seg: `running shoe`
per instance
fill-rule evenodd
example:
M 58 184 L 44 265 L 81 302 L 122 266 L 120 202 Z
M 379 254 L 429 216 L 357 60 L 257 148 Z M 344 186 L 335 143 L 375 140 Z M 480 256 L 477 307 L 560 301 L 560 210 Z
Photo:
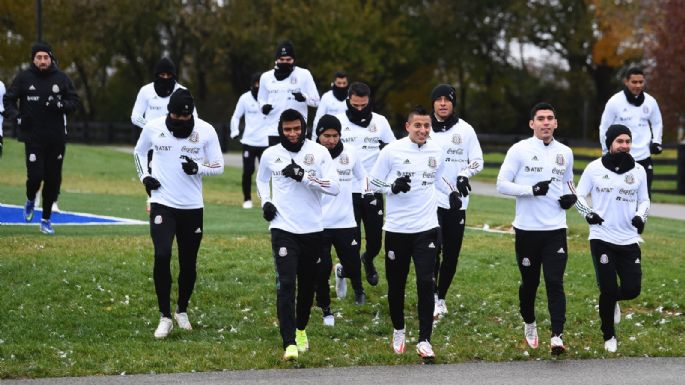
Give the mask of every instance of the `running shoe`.
M 25 203 L 24 210 L 24 218 L 26 222 L 31 222 L 33 218 L 34 214 L 35 205 L 35 201 L 30 201 L 32 200 L 27 199 Z
M 298 347 L 295 345 L 288 345 L 285 350 L 283 357 L 284 361 L 294 361 L 298 359 Z
M 192 330 L 192 326 L 190 322 L 189 321 L 188 316 L 186 312 L 179 313 L 175 312 L 177 313 L 174 313 L 174 317 L 178 325 L 181 329 L 188 330 Z
M 160 320 L 159 324 L 154 333 L 154 337 L 158 339 L 162 339 L 167 337 L 173 328 L 173 323 L 171 319 L 172 318 L 165 317 L 161 317 Z
M 621 312 L 620 307 L 618 302 L 617 301 L 615 306 L 614 313 L 614 324 L 619 324 L 621 320 Z
M 530 323 L 524 323 L 524 332 L 525 340 L 529 347 L 536 349 L 538 348 L 539 342 L 536 324 L 536 322 Z
M 611 353 L 615 353 L 617 350 L 617 341 L 615 337 L 613 337 L 610 339 L 605 341 L 604 344 L 604 348 L 607 352 Z
M 566 348 L 565 347 L 562 339 L 562 335 L 556 335 L 551 338 L 550 347 L 551 345 L 551 354 L 554 355 L 560 355 L 564 353 Z
M 357 293 L 355 293 L 355 300 L 354 300 L 356 305 L 362 305 L 366 304 L 366 296 L 364 291 L 362 290 L 361 292 Z
M 335 322 L 335 319 L 333 314 L 330 309 L 331 308 L 325 308 L 327 309 L 323 309 L 323 325 L 326 326 L 334 326 Z
M 299 352 L 304 352 L 308 350 L 309 350 L 309 345 L 307 335 L 305 330 L 302 330 L 296 329 L 296 336 L 295 341 L 296 339 L 297 348 Z
M 54 201 L 52 205 L 52 212 L 57 213 L 61 213 L 61 211 L 57 203 L 57 201 Z
M 393 341 L 392 343 L 394 352 L 397 354 L 401 354 L 405 352 L 406 348 L 405 343 L 406 339 L 405 338 L 405 329 L 400 329 L 402 330 L 394 330 L 393 335 Z
M 49 220 L 41 219 L 40 227 L 40 231 L 44 234 L 51 235 L 53 235 L 55 232 L 51 225 L 51 221 Z
M 444 299 L 439 299 L 435 301 L 435 302 L 433 318 L 436 320 L 447 314 L 448 312 L 446 305 L 446 303 Z
M 248 201 L 244 201 L 242 205 L 243 209 L 249 209 L 253 208 L 253 204 L 251 200 L 246 200 Z
M 335 265 L 335 288 L 337 297 L 341 299 L 346 297 L 347 290 L 347 285 L 346 281 L 344 277 L 343 269 L 342 265 L 339 263 Z
M 423 359 L 426 360 L 431 360 L 435 358 L 435 353 L 434 353 L 431 345 L 430 342 L 426 341 L 422 341 L 417 344 L 416 349 L 417 354 Z

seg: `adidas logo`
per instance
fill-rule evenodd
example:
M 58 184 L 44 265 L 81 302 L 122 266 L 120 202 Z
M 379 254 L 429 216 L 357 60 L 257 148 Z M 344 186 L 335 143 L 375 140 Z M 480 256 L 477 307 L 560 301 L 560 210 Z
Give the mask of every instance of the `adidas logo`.
M 410 159 L 405 159 L 404 164 L 409 164 L 412 163 L 408 160 Z
M 369 204 L 371 205 L 375 205 L 377 204 L 377 200 L 376 199 L 372 200 Z
M 349 125 L 348 127 L 347 125 L 344 130 L 347 131 L 351 130 L 350 129 Z
M 198 227 L 195 231 L 195 234 L 201 234 L 202 232 L 201 228 Z
M 533 156 L 532 160 L 534 161 L 538 161 L 538 157 L 537 156 Z
M 428 248 L 435 248 L 435 246 L 433 242 L 431 242 L 428 246 Z
M 562 254 L 566 252 L 564 250 L 562 246 L 557 252 L 557 253 Z
M 163 138 L 167 136 L 162 132 L 163 133 L 159 133 L 161 134 L 158 136 Z
M 640 264 L 641 263 L 639 258 L 637 258 L 634 263 L 636 264 Z
M 351 243 L 352 246 L 353 244 L 353 246 L 358 244 L 358 243 L 354 238 Z
M 30 85 L 28 89 L 31 91 L 35 91 L 36 89 L 34 85 Z
M 460 219 L 462 220 L 458 223 L 461 225 L 463 225 L 465 223 L 464 219 Z
M 609 179 L 609 176 L 606 174 L 605 174 L 602 179 Z
M 278 157 L 275 161 L 275 163 L 282 163 L 282 160 L 279 158 Z

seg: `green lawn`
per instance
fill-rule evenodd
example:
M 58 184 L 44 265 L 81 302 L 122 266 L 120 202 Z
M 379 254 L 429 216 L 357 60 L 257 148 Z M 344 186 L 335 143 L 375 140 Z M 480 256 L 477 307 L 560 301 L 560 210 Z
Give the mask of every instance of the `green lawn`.
M 205 234 L 199 256 L 198 280 L 188 313 L 195 330 L 188 332 L 175 329 L 167 340 L 157 341 L 152 335 L 158 320 L 152 277 L 152 246 L 147 226 L 55 226 L 56 236 L 40 235 L 37 226 L 0 226 L 0 280 L 4 285 L 0 323 L 0 378 L 176 372 L 273 368 L 413 364 L 419 362 L 412 350 L 418 333 L 415 284 L 410 280 L 406 306 L 409 353 L 397 357 L 390 348 L 391 327 L 387 306 L 385 278 L 377 287 L 367 287 L 368 305 L 355 306 L 351 299 L 332 301 L 337 323 L 334 328 L 323 328 L 319 309 L 313 309 L 309 332 L 311 351 L 301 356 L 297 365 L 282 362 L 275 306 L 275 282 L 267 226 L 258 209 L 242 210 L 239 169 L 227 169 L 225 175 L 205 179 Z M 538 351 L 525 348 L 517 302 L 518 272 L 514 261 L 512 235 L 479 231 L 485 223 L 492 228 L 507 228 L 513 217 L 513 200 L 474 196 L 468 214 L 468 225 L 457 276 L 447 299 L 449 314 L 434 328 L 433 343 L 440 364 L 479 360 L 496 361 L 551 359 L 546 347 L 549 324 L 543 285 L 539 288 L 538 321 L 542 342 Z M 587 226 L 577 213 L 569 212 L 569 243 L 570 255 L 565 279 L 568 305 L 565 340 L 569 348 L 567 358 L 595 358 L 619 356 L 685 356 L 685 338 L 682 247 L 685 230 L 680 221 L 656 218 L 648 220 L 643 249 L 643 292 L 638 299 L 621 304 L 626 318 L 618 327 L 619 354 L 611 355 L 604 353 L 597 311 L 597 291 L 587 240 Z M 60 207 L 65 210 L 87 212 L 146 220 L 144 188 L 137 180 L 131 155 L 108 148 L 68 145 Z M 22 204 L 24 191 L 23 149 L 15 140 L 7 140 L 5 154 L 1 161 L 0 203 Z M 375 263 L 384 277 L 382 262 Z

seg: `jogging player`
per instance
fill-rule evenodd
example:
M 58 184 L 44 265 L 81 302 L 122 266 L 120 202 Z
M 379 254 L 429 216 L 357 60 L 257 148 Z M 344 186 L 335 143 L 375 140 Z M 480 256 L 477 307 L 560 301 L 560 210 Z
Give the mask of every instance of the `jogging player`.
M 305 329 L 307 325 L 313 300 L 317 263 L 321 250 L 323 225 L 322 218 L 322 194 L 337 195 L 339 191 L 338 177 L 329 152 L 322 146 L 306 138 L 304 116 L 294 109 L 286 109 L 281 115 L 278 125 L 280 143 L 270 147 L 264 151 L 259 167 L 256 180 L 264 217 L 270 224 L 273 257 L 276 270 L 277 310 L 285 360 L 296 360 L 299 353 L 310 349 Z
M 606 145 L 608 152 L 598 159 L 588 164 L 581 177 L 576 190 L 578 195 L 577 208 L 590 225 L 589 241 L 599 290 L 599 310 L 605 350 L 612 353 L 617 352 L 617 342 L 614 324 L 619 324 L 621 317 L 621 312 L 617 301 L 635 299 L 641 292 L 641 252 L 638 242 L 642 241 L 640 235 L 644 229 L 650 202 L 647 190 L 647 177 L 643 166 L 635 162 L 630 154 L 631 144 L 631 130 L 623 125 L 611 125 L 606 132 Z M 592 207 L 585 199 L 588 195 L 592 195 Z M 617 275 L 621 284 L 617 285 Z
M 516 197 L 516 213 L 514 221 L 516 258 L 521 277 L 519 292 L 520 312 L 523 318 L 525 338 L 531 348 L 538 348 L 538 338 L 535 313 L 535 299 L 542 269 L 544 276 L 552 335 L 550 343 L 552 354 L 557 355 L 565 351 L 562 333 L 564 329 L 566 306 L 563 278 L 568 256 L 566 233 L 566 210 L 574 205 L 577 199 L 573 192 L 573 155 L 571 149 L 554 139 L 554 131 L 558 127 L 554 107 L 547 103 L 538 103 L 531 109 L 529 125 L 534 135 L 517 143 L 508 150 L 497 178 L 497 192 Z
M 348 95 L 349 85 L 347 74 L 343 72 L 335 72 L 334 79 L 331 85 L 331 89 L 323 94 L 317 109 L 313 123 L 314 127 L 318 127 L 318 122 L 321 117 L 326 114 L 335 116 L 345 112 L 347 108 L 346 100 Z
M 216 132 L 210 124 L 193 116 L 194 104 L 192 95 L 185 89 L 178 89 L 171 95 L 167 108 L 168 116 L 153 119 L 145 125 L 134 150 L 134 157 L 137 173 L 151 199 L 150 222 L 150 232 L 154 247 L 154 261 L 153 276 L 161 319 L 153 335 L 159 339 L 167 337 L 173 327 L 170 303 L 171 281 L 171 272 L 170 268 L 173 239 L 177 241 L 179 265 L 177 306 L 174 315 L 179 327 L 188 330 L 192 328 L 186 311 L 195 285 L 197 256 L 203 234 L 203 212 L 202 177 L 221 174 L 224 168 L 223 157 Z M 147 154 L 150 149 L 154 151 L 150 172 L 147 166 Z

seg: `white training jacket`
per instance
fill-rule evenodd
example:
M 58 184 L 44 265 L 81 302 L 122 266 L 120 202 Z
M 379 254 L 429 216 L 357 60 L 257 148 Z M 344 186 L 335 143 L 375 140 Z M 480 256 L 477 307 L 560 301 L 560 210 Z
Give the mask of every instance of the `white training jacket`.
M 533 231 L 546 231 L 567 228 L 565 211 L 561 207 L 558 200 L 561 195 L 573 193 L 573 154 L 569 147 L 553 139 L 549 144 L 545 145 L 543 141 L 533 136 L 515 144 L 508 150 L 498 175 L 496 188 L 499 193 L 516 197 L 516 212 L 513 224 L 517 229 Z M 543 196 L 534 196 L 532 186 L 539 182 L 552 180 L 548 193 Z
M 450 184 L 452 190 L 456 190 L 456 183 L 458 175 L 470 178 L 482 171 L 484 163 L 483 154 L 477 136 L 473 127 L 461 118 L 457 123 L 443 132 L 435 132 L 431 129 L 430 138 L 442 147 L 444 156 L 445 169 L 443 173 L 446 182 Z M 447 194 L 438 191 L 438 206 L 442 208 L 449 209 L 449 199 Z M 462 202 L 462 206 L 461 210 L 467 210 L 470 194 L 469 196 L 460 198 Z
M 420 147 L 406 136 L 389 144 L 380 151 L 378 158 L 368 177 L 369 181 L 368 189 L 387 194 L 384 230 L 399 233 L 416 233 L 429 230 L 438 227 L 436 188 L 449 194 L 449 186 L 442 180 L 443 160 L 443 155 L 441 147 L 433 141 L 428 141 Z M 394 194 L 391 190 L 392 183 L 401 175 L 409 175 L 411 188 L 407 193 Z
M 142 129 L 149 121 L 162 116 L 166 116 L 168 112 L 167 107 L 170 97 L 170 95 L 163 98 L 158 95 L 154 89 L 154 83 L 150 83 L 140 88 L 131 114 L 131 122 Z M 176 81 L 174 91 L 180 88 L 186 89 Z M 198 116 L 197 112 L 197 108 L 194 108 L 193 115 L 197 121 Z
M 277 228 L 295 234 L 303 234 L 323 231 L 322 208 L 322 194 L 337 195 L 340 189 L 337 173 L 330 155 L 326 148 L 310 140 L 306 139 L 299 152 L 290 152 L 279 143 L 266 149 L 262 155 L 257 174 L 256 181 L 258 192 L 262 205 L 269 201 L 277 208 L 277 216 L 270 222 L 269 229 Z M 300 183 L 295 180 L 282 175 L 282 169 L 293 161 L 304 169 L 305 175 Z
M 266 117 L 262 112 L 258 102 L 252 95 L 251 90 L 241 95 L 238 101 L 230 122 L 230 135 L 232 139 L 239 135 L 239 130 L 240 120 L 244 115 L 245 121 L 245 128 L 240 142 L 243 144 L 256 147 L 268 147 L 268 133 L 264 125 Z
M 576 207 L 583 217 L 592 211 L 605 220 L 601 225 L 589 225 L 589 239 L 597 239 L 618 245 L 626 245 L 633 244 L 642 240 L 636 229 L 631 222 L 634 216 L 640 216 L 646 223 L 650 202 L 647 187 L 646 172 L 640 164 L 636 163 L 634 168 L 622 174 L 618 174 L 604 167 L 600 158 L 593 161 L 587 165 L 576 188 L 578 199 Z M 591 195 L 593 205 L 589 205 L 585 198 Z
M 160 117 L 147 123 L 143 129 L 134 150 L 134 158 L 137 172 L 141 183 L 146 176 L 152 176 L 160 182 L 161 187 L 151 192 L 150 202 L 157 203 L 170 207 L 181 209 L 194 209 L 203 207 L 202 186 L 202 176 L 223 174 L 224 164 L 223 157 L 216 132 L 210 124 L 196 117 L 193 131 L 189 137 L 184 139 L 174 137 L 172 133 L 166 128 L 166 117 Z M 198 173 L 194 175 L 188 175 L 183 171 L 182 164 L 186 160 L 180 159 L 182 155 L 188 156 L 198 164 Z M 148 174 L 147 161 L 147 151 L 153 149 L 153 156 L 151 164 L 152 174 Z
M 327 114 L 335 116 L 344 113 L 347 109 L 346 98 L 341 101 L 337 99 L 334 95 L 332 90 L 329 90 L 322 95 L 320 102 L 317 109 L 313 123 L 313 127 L 316 128 L 319 120 L 322 116 Z
M 636 106 L 629 103 L 625 96 L 624 92 L 620 91 L 612 96 L 608 101 L 603 112 L 599 128 L 599 138 L 602 148 L 603 153 L 607 153 L 606 142 L 606 133 L 610 125 L 615 124 L 621 124 L 626 126 L 630 129 L 632 137 L 632 144 L 630 153 L 636 161 L 642 160 L 651 156 L 650 145 L 652 142 L 661 144 L 663 130 L 662 117 L 657 102 L 650 94 L 644 93 L 645 99 L 641 106 Z
M 309 70 L 295 66 L 291 74 L 286 78 L 280 81 L 275 78 L 273 70 L 265 72 L 261 75 L 258 96 L 258 100 L 260 108 L 269 103 L 273 108 L 265 117 L 264 124 L 269 136 L 278 136 L 278 124 L 281 113 L 287 109 L 294 109 L 301 113 L 306 122 L 308 115 L 307 106 L 316 107 L 318 106 L 320 98 L 316 85 Z M 300 91 L 306 99 L 304 102 L 298 102 L 292 94 Z
M 352 191 L 360 188 L 359 183 L 366 180 L 367 174 L 358 158 L 354 149 L 348 146 L 343 146 L 343 150 L 337 157 L 332 159 L 335 168 L 337 172 L 340 185 L 340 192 L 337 196 L 327 195 L 323 195 L 322 199 L 323 209 L 323 225 L 324 229 L 353 228 L 357 226 L 354 215 Z

